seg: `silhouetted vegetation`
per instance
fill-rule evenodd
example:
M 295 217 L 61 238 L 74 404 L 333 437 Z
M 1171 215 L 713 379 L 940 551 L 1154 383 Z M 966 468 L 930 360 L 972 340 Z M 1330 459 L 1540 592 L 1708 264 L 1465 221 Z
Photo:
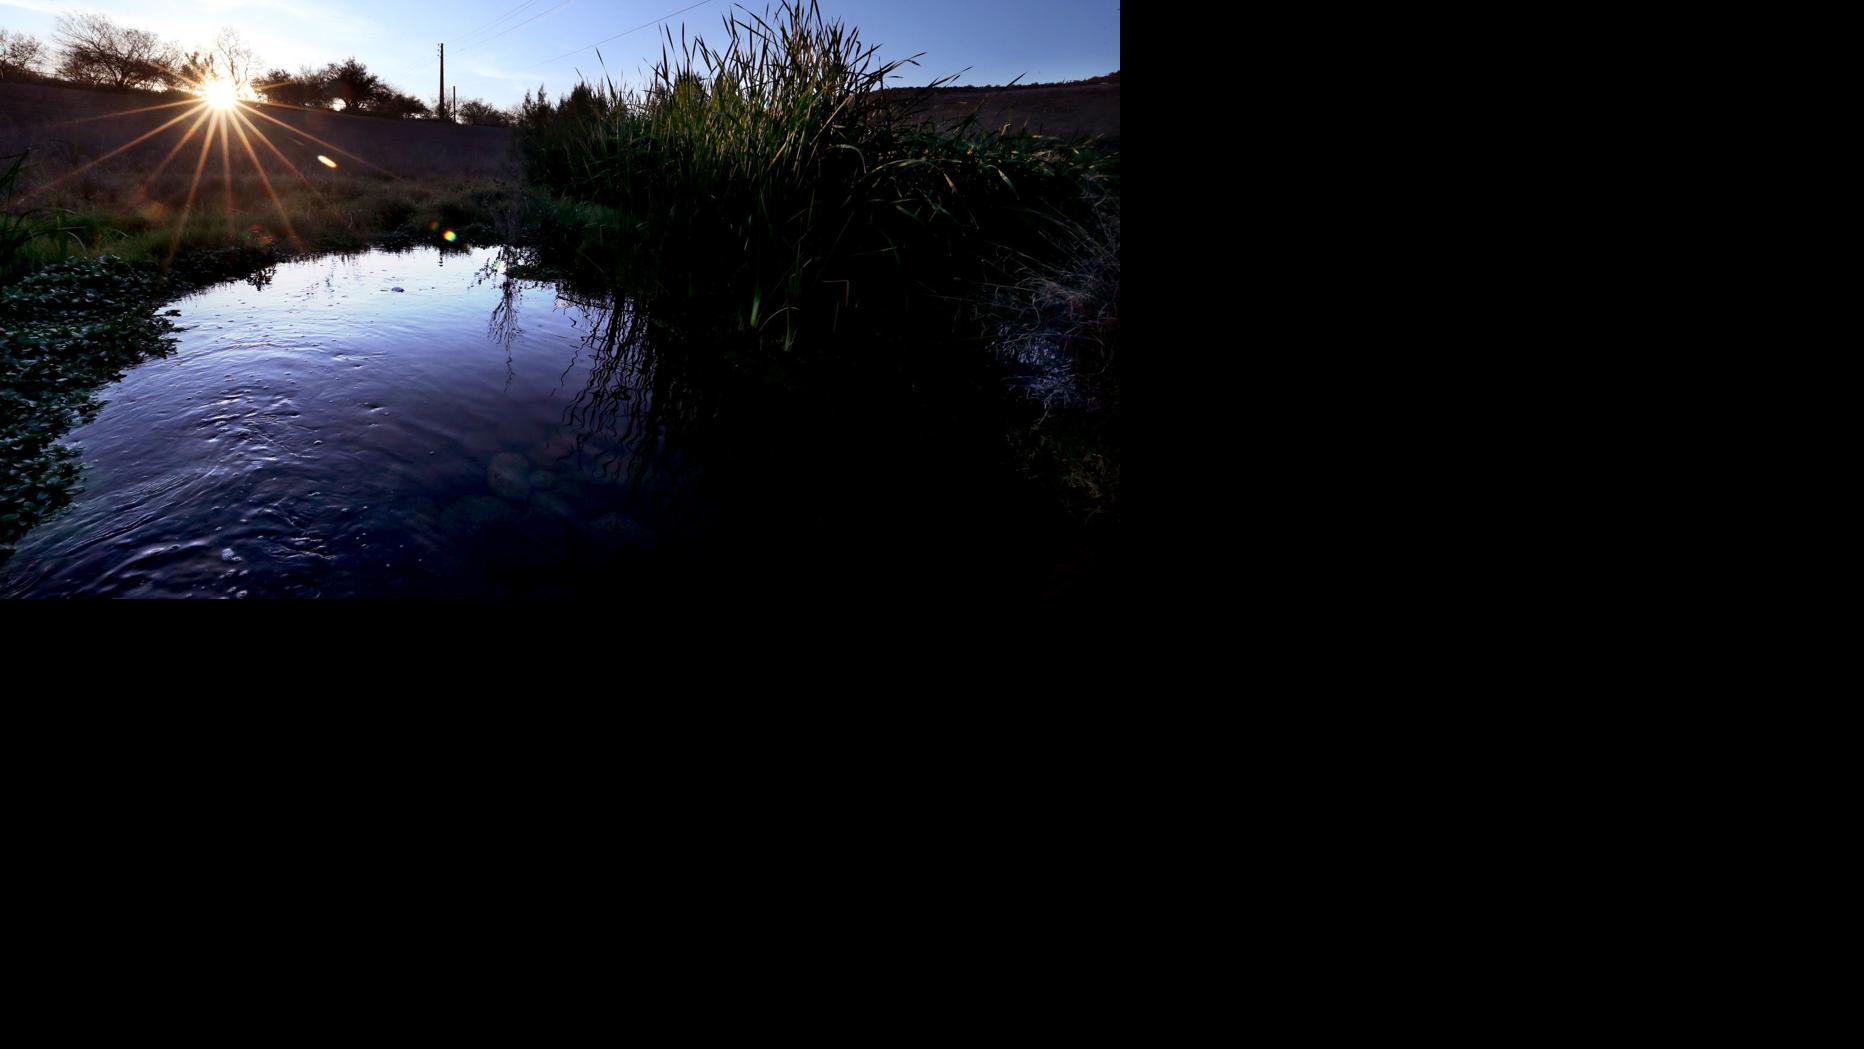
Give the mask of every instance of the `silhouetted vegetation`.
M 392 118 L 427 117 L 433 114 L 426 102 L 395 89 L 368 70 L 365 64 L 353 57 L 340 62 L 331 62 L 319 71 L 305 67 L 296 73 L 273 68 L 253 87 L 267 101 L 313 108 L 336 109 L 348 114 Z
M 46 68 L 48 53 L 42 42 L 28 34 L 17 34 L 0 27 L 0 81 L 16 81 L 35 82 L 47 79 Z
M 327 108 L 330 100 L 325 93 L 325 82 L 319 71 L 307 66 L 295 73 L 281 68 L 274 68 L 263 75 L 254 88 L 269 102 L 311 108 Z
M 544 228 L 583 237 L 582 254 L 607 260 L 625 286 L 645 294 L 705 299 L 743 331 L 755 331 L 791 348 L 805 329 L 827 334 L 850 325 L 897 329 L 903 317 L 921 331 L 942 316 L 947 329 L 980 303 L 979 288 L 1017 281 L 1030 263 L 1057 257 L 1057 236 L 1088 222 L 1115 185 L 1113 164 L 1090 148 L 1017 134 L 976 141 L 914 125 L 904 108 L 876 96 L 899 62 L 880 64 L 852 28 L 825 21 L 814 3 L 792 2 L 772 20 L 733 14 L 720 47 L 698 38 L 678 48 L 669 40 L 644 92 L 584 82 L 558 102 L 527 96 L 518 120 L 519 146 L 530 183 L 547 191 L 538 208 Z
M 511 127 L 515 121 L 515 107 L 509 109 L 497 107 L 480 99 L 469 99 L 459 103 L 456 107 L 451 107 L 450 116 L 458 123 L 480 126 Z
M 62 51 L 57 75 L 71 83 L 119 88 L 162 88 L 170 82 L 171 74 L 181 58 L 176 48 L 151 31 L 119 26 L 102 14 L 78 13 L 59 17 L 55 36 Z
M 434 114 L 425 102 L 386 83 L 354 57 L 317 68 L 305 67 L 294 73 L 278 67 L 262 73 L 259 57 L 232 29 L 221 29 L 210 47 L 187 50 L 151 31 L 122 26 L 100 13 L 79 13 L 59 16 L 52 48 L 32 36 L 0 29 L 0 81 L 59 83 L 110 90 L 164 92 L 194 90 L 209 80 L 226 81 L 269 101 L 312 108 L 339 109 L 352 114 L 394 118 L 430 117 Z M 480 102 L 471 123 L 499 124 L 499 110 Z
M 0 210 L 0 286 L 4 286 L 20 273 L 27 264 L 23 250 L 36 234 L 31 222 L 34 213 L 29 210 Z M 10 199 L 28 155 L 22 153 L 8 157 L 0 157 L 0 199 Z
M 606 371 L 635 385 L 593 399 L 654 414 L 649 432 L 680 430 L 667 444 L 705 446 L 704 429 L 784 413 L 814 414 L 822 424 L 801 443 L 855 434 L 899 455 L 898 469 L 932 470 L 939 456 L 920 457 L 929 432 L 948 450 L 967 448 L 972 468 L 1022 473 L 1079 524 L 1117 528 L 1119 473 L 1119 160 L 1080 142 L 929 127 L 914 118 L 913 98 L 880 91 L 899 63 L 880 63 L 851 29 L 798 0 L 769 16 L 732 15 L 718 46 L 700 37 L 676 46 L 670 33 L 645 90 L 582 82 L 560 100 L 527 96 L 517 123 L 536 247 L 515 271 L 618 288 L 627 365 Z M 705 407 L 682 417 L 679 405 Z

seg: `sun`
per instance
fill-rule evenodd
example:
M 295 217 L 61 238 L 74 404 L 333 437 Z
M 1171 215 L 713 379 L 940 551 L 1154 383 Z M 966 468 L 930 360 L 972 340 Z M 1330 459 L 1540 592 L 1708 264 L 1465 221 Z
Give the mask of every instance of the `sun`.
M 233 108 L 238 103 L 238 88 L 233 82 L 225 80 L 206 81 L 202 86 L 202 95 L 204 100 L 215 109 L 224 110 Z

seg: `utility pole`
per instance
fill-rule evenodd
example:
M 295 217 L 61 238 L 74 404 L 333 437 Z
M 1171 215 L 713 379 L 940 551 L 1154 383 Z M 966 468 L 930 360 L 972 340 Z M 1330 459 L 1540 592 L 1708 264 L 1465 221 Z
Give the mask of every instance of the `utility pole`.
M 445 120 L 447 108 L 446 104 L 447 98 L 444 71 L 444 43 L 438 44 L 440 63 L 440 92 L 438 102 L 441 119 Z
M 457 119 L 457 84 L 452 89 L 453 92 L 452 101 L 448 111 L 453 114 L 455 119 Z

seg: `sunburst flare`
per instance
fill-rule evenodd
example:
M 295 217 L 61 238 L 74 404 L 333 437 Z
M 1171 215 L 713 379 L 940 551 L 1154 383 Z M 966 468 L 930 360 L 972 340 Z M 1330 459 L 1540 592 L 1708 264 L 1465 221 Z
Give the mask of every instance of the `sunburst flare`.
M 225 79 L 211 78 L 193 83 L 188 90 L 199 97 L 193 101 L 167 102 L 61 123 L 71 123 L 120 117 L 172 108 L 180 110 L 160 124 L 95 158 L 24 192 L 15 203 L 40 194 L 173 128 L 177 139 L 157 164 L 139 179 L 139 198 L 146 198 L 153 184 L 197 134 L 201 138 L 186 196 L 177 213 L 165 264 L 171 263 L 184 237 L 190 218 L 200 209 L 202 179 L 218 139 L 224 208 L 229 231 L 236 229 L 233 175 L 235 150 L 242 152 L 259 179 L 293 247 L 303 247 L 289 214 L 259 156 L 260 146 L 297 177 L 324 207 L 331 203 L 306 174 L 306 167 L 318 163 L 333 169 L 338 163 L 319 153 L 294 163 L 251 118 L 260 118 L 352 161 L 399 180 L 396 173 L 260 110 L 252 86 Z
M 202 98 L 211 107 L 221 110 L 227 110 L 238 104 L 238 87 L 230 81 L 216 80 L 205 83 L 202 87 Z

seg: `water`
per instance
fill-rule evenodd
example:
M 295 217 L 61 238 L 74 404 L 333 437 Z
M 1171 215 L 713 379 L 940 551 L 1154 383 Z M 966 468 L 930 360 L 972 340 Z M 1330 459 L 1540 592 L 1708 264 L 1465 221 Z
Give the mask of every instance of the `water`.
M 625 453 L 563 425 L 565 410 L 589 377 L 588 310 L 554 302 L 549 290 L 527 292 L 518 333 L 493 331 L 488 321 L 501 300 L 499 281 L 478 279 L 494 250 L 447 255 L 431 250 L 323 258 L 278 266 L 268 284 L 232 282 L 179 301 L 177 353 L 139 366 L 103 393 L 105 409 L 66 439 L 83 454 L 83 485 L 70 507 L 23 538 L 0 586 L 6 596 L 250 597 L 503 597 L 572 595 L 588 572 L 649 555 L 656 543 L 652 486 L 628 484 Z
M 821 585 L 897 595 L 937 581 L 960 586 L 951 565 L 981 566 L 964 537 L 1004 529 L 1003 513 L 966 487 L 948 443 L 934 433 L 908 449 L 876 447 L 871 434 L 787 433 L 779 404 L 746 433 L 697 449 L 643 440 L 624 423 L 646 398 L 591 400 L 591 390 L 614 386 L 592 336 L 610 317 L 602 306 L 573 303 L 546 286 L 513 291 L 492 272 L 497 250 L 421 251 L 316 258 L 277 266 L 269 281 L 233 282 L 179 300 L 177 353 L 141 364 L 102 394 L 107 406 L 66 438 L 82 455 L 84 478 L 70 506 L 26 535 L 0 577 L 0 595 L 12 597 L 321 598 L 567 598 L 740 589 L 773 593 Z

